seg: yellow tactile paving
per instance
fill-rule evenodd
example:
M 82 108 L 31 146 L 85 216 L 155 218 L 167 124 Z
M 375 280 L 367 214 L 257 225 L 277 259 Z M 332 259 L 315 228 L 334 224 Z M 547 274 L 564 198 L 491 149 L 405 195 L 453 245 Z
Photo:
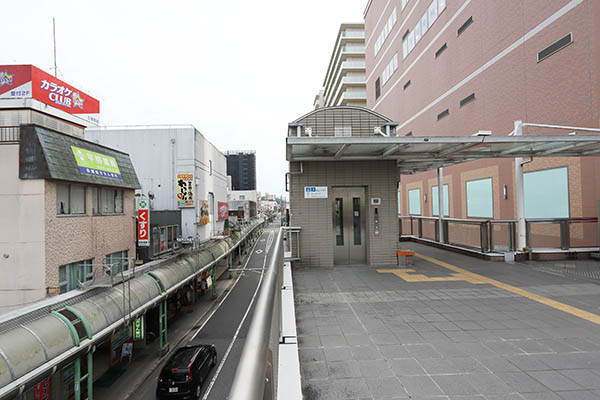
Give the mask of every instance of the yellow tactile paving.
M 488 283 L 483 281 L 477 277 L 462 273 L 452 273 L 451 276 L 445 277 L 429 277 L 425 275 L 421 274 L 415 274 L 413 269 L 378 269 L 377 272 L 382 273 L 391 273 L 399 277 L 407 282 L 429 282 L 452 281 L 466 281 L 473 284 L 477 284 Z
M 463 269 L 448 263 L 415 252 L 416 256 L 422 259 L 438 265 L 450 270 L 479 283 L 486 283 L 519 295 L 529 299 L 559 310 L 573 315 L 596 324 L 600 325 L 600 316 L 596 314 L 544 297 L 514 286 L 500 282 L 495 280 Z

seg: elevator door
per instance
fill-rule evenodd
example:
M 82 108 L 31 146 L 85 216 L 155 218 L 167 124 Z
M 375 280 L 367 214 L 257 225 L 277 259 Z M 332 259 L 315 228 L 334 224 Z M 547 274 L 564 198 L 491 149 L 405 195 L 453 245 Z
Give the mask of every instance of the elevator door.
M 365 188 L 333 188 L 332 192 L 333 203 L 332 207 L 333 211 L 334 255 L 334 264 L 366 264 L 366 238 L 365 223 L 366 219 L 365 208 Z

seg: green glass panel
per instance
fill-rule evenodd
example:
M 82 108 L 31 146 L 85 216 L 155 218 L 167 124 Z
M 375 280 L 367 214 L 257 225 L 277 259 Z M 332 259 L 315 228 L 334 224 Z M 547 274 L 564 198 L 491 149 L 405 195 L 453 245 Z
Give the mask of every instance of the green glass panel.
M 466 182 L 467 206 L 467 217 L 486 218 L 493 218 L 493 208 L 492 185 L 492 178 L 486 178 L 483 179 Z
M 525 218 L 569 218 L 569 202 L 568 169 L 566 167 L 530 172 L 524 174 Z
M 409 203 L 409 214 L 414 215 L 420 215 L 421 213 L 421 193 L 420 189 L 413 189 L 408 191 Z

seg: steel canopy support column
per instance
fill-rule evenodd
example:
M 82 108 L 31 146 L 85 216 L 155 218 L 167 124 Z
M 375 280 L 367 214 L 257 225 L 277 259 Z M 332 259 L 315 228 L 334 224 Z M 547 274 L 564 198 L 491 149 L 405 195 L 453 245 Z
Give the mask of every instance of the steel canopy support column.
M 522 167 L 523 160 L 520 156 L 515 159 L 515 195 L 517 210 L 516 208 L 517 216 L 517 250 L 521 251 L 526 248 L 526 228 L 525 217 L 524 188 L 523 165 Z M 523 125 L 522 121 L 518 120 L 514 122 L 514 136 L 522 136 L 522 131 Z
M 162 351 L 168 346 L 167 335 L 167 299 L 165 298 L 159 305 L 159 340 L 160 350 Z
M 81 400 L 81 373 L 80 358 L 77 358 L 74 362 L 74 400 Z
M 443 224 L 444 207 L 443 184 L 443 168 L 439 166 L 438 171 L 438 214 L 439 216 L 438 221 L 439 243 L 445 243 Z

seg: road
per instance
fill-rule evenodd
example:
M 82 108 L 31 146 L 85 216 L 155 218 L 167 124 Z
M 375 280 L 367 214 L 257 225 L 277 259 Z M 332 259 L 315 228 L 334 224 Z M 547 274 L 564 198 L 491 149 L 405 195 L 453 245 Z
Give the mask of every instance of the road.
M 235 285 L 220 302 L 218 307 L 198 329 L 190 335 L 189 341 L 184 341 L 183 344 L 213 343 L 216 347 L 218 356 L 218 365 L 213 368 L 209 377 L 202 387 L 202 399 L 224 399 L 228 396 L 252 317 L 255 300 L 263 274 L 263 268 L 268 267 L 269 257 L 273 251 L 272 244 L 276 237 L 278 226 L 272 223 L 263 233 L 256 244 L 245 264 L 240 267 L 244 269 Z M 155 398 L 156 383 L 162 364 L 148 378 L 140 388 L 131 396 L 128 400 L 146 400 Z

